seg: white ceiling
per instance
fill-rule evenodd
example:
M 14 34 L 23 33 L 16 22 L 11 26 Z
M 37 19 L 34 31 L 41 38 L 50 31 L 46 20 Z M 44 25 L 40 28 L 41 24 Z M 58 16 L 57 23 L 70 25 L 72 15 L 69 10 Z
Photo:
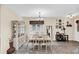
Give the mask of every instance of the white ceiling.
M 8 7 L 15 11 L 18 15 L 22 16 L 33 17 L 38 17 L 38 12 L 40 8 L 41 16 L 42 17 L 47 17 L 60 16 L 65 16 L 69 14 L 74 14 L 75 13 L 79 14 L 79 5 L 77 4 L 11 4 L 7 5 Z

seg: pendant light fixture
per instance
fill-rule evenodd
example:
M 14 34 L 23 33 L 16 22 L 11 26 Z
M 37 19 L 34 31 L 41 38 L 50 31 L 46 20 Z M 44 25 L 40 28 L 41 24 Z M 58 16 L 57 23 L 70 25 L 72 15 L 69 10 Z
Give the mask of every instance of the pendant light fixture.
M 37 20 L 39 20 L 39 21 L 44 19 L 41 17 L 41 13 L 42 15 L 40 8 L 38 11 L 38 15 Z

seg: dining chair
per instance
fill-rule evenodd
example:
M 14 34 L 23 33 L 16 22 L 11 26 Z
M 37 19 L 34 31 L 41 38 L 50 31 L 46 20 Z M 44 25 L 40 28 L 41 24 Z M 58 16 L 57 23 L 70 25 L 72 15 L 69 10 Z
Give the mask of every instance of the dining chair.
M 39 40 L 35 39 L 34 42 L 33 46 L 34 44 L 33 50 L 37 50 L 35 49 L 39 50 Z
M 50 48 L 51 54 L 52 52 L 52 41 L 51 40 L 47 40 L 47 48 Z
M 27 44 L 27 52 L 30 52 L 31 49 L 33 49 L 33 43 L 32 36 L 30 35 L 28 35 Z
M 46 35 L 45 37 L 44 35 L 43 40 L 41 40 L 41 45 L 40 43 L 41 47 L 42 51 L 43 49 L 44 48 L 47 53 L 47 48 L 46 39 Z

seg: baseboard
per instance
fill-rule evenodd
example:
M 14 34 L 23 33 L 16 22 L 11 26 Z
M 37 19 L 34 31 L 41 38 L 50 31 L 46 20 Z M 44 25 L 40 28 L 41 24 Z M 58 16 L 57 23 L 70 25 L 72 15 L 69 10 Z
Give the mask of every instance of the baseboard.
M 79 41 L 75 40 L 70 40 L 68 41 L 78 42 L 79 44 Z

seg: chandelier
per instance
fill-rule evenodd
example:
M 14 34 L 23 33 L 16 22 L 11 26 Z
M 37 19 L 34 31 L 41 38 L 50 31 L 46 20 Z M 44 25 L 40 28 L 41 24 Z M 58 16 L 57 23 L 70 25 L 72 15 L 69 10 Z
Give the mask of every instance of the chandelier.
M 38 13 L 37 21 L 38 19 L 39 21 L 44 19 L 43 18 L 42 16 L 41 18 L 41 14 L 42 14 L 39 8 Z

